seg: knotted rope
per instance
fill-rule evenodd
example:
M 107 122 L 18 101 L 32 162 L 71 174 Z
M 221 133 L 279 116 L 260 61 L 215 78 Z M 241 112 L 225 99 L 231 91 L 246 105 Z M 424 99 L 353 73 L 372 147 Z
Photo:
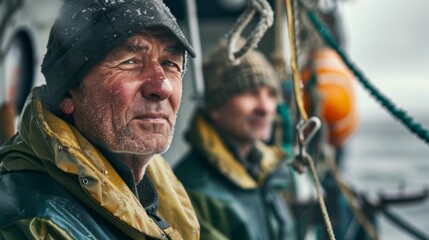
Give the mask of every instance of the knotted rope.
M 250 50 L 256 47 L 260 40 L 263 36 L 267 29 L 272 26 L 273 22 L 273 11 L 267 0 L 251 0 L 245 10 L 234 25 L 227 36 L 228 42 L 228 56 L 230 61 L 234 64 L 238 64 L 243 56 Z M 255 13 L 259 11 L 260 19 L 255 28 L 249 35 L 246 39 L 245 43 L 241 48 L 237 50 L 237 42 L 240 38 L 243 31 L 255 14 Z

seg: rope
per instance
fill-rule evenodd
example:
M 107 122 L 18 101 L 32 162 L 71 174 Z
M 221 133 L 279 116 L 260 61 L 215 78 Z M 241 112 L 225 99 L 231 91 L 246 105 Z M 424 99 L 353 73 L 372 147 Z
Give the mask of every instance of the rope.
M 360 208 L 358 200 L 354 195 L 352 190 L 350 188 L 345 182 L 336 166 L 336 165 L 332 156 L 332 152 L 327 152 L 324 159 L 331 172 L 338 187 L 345 197 L 358 221 L 365 231 L 370 237 L 371 239 L 375 240 L 379 240 L 376 230 L 374 226 L 367 218 L 363 213 Z
M 267 0 L 252 0 L 245 10 L 234 25 L 230 31 L 227 37 L 228 41 L 228 56 L 230 61 L 234 64 L 238 64 L 243 56 L 251 49 L 255 48 L 258 43 L 263 36 L 267 29 L 272 26 L 273 22 L 273 12 Z M 240 49 L 236 50 L 237 42 L 240 38 L 240 36 L 243 31 L 255 14 L 257 10 L 260 15 L 260 20 L 254 29 L 246 39 L 245 43 Z
M 297 65 L 297 60 L 295 40 L 294 23 L 292 9 L 291 0 L 286 0 L 287 19 L 288 25 L 288 29 L 290 45 L 291 53 L 291 64 L 293 79 L 293 83 L 295 99 L 299 114 L 300 114 L 302 119 L 307 120 L 308 120 L 308 117 L 306 112 L 305 112 L 302 95 L 300 87 L 300 74 Z
M 418 136 L 422 140 L 427 143 L 429 143 L 429 134 L 428 130 L 423 127 L 420 123 L 415 122 L 413 118 L 408 115 L 406 111 L 398 107 L 387 97 L 382 94 L 364 75 L 349 59 L 345 53 L 338 44 L 337 44 L 332 35 L 317 16 L 315 12 L 311 9 L 307 9 L 308 16 L 312 23 L 315 28 L 319 30 L 321 35 L 325 42 L 337 52 L 347 66 L 354 74 L 366 90 L 395 118 L 399 121 L 411 132 Z
M 335 240 L 335 237 L 330 219 L 326 207 L 321 189 L 321 185 L 318 178 L 316 169 L 314 163 L 314 162 L 310 155 L 307 154 L 305 157 L 310 168 L 313 179 L 315 184 L 318 201 L 322 212 L 323 217 L 327 230 L 329 237 L 331 240 Z
M 293 76 L 293 81 L 295 100 L 301 117 L 305 125 L 310 122 L 304 108 L 303 100 L 301 91 L 300 86 L 300 75 L 299 70 L 297 64 L 297 48 L 298 41 L 296 41 L 295 30 L 298 15 L 297 10 L 297 5 L 295 5 L 295 11 L 293 11 L 291 0 L 286 0 L 286 7 L 288 26 L 288 30 L 290 42 L 291 56 L 291 65 Z M 329 236 L 330 240 L 335 240 L 335 237 L 330 219 L 326 207 L 321 189 L 321 187 L 314 164 L 313 160 L 310 155 L 305 152 L 305 140 L 302 136 L 302 131 L 300 131 L 299 143 L 300 145 L 300 153 L 298 157 L 298 161 L 294 161 L 293 164 L 299 173 L 301 166 L 301 161 L 307 161 L 303 162 L 309 165 L 315 184 L 317 195 L 318 200 L 322 213 L 323 217 Z
M 292 0 L 291 5 L 292 3 L 292 10 L 293 24 L 294 38 L 295 50 L 296 54 L 295 52 L 296 59 L 295 57 L 296 65 L 298 71 L 298 73 L 300 68 L 298 58 L 300 55 L 301 48 L 300 31 L 299 11 L 298 10 L 298 0 Z
M 316 169 L 311 155 L 306 152 L 306 146 L 312 139 L 320 128 L 321 126 L 321 122 L 319 118 L 315 117 L 312 117 L 306 121 L 302 120 L 298 123 L 296 127 L 298 132 L 297 137 L 299 149 L 299 152 L 294 161 L 290 164 L 297 172 L 302 173 L 304 170 L 304 165 L 310 166 L 312 176 L 314 181 L 318 200 L 322 213 L 325 225 L 326 225 L 329 236 L 331 240 L 335 240 L 334 232 L 333 231 L 331 222 L 326 207 L 321 189 L 321 185 L 319 181 Z M 304 131 L 308 135 L 304 138 Z

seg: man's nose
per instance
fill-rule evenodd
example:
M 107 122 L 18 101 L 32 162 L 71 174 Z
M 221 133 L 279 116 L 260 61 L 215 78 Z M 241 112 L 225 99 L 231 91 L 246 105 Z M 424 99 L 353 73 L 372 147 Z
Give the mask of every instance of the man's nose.
M 260 116 L 264 116 L 267 115 L 268 111 L 267 104 L 268 103 L 264 102 L 260 99 L 257 104 L 255 110 L 256 114 Z
M 263 94 L 259 94 L 258 99 L 258 103 L 257 103 L 255 111 L 260 115 L 262 115 L 264 116 L 268 114 L 272 114 L 272 112 L 274 112 L 276 108 L 276 100 L 269 96 L 270 95 Z
M 147 80 L 143 83 L 142 88 L 142 94 L 144 98 L 156 101 L 161 101 L 166 99 L 172 94 L 173 90 L 172 86 L 162 67 L 157 63 L 152 65 L 148 70 L 149 72 L 147 76 Z

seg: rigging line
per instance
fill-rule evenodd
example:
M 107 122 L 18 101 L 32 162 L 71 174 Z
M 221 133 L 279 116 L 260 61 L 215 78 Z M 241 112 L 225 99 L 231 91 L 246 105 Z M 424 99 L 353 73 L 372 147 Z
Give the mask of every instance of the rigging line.
M 374 226 L 363 213 L 357 198 L 353 193 L 352 189 L 348 186 L 342 176 L 335 163 L 332 155 L 334 154 L 330 151 L 326 153 L 324 159 L 330 171 L 333 176 L 336 183 L 341 191 L 345 197 L 351 209 L 359 223 L 363 228 L 368 235 L 374 240 L 378 240 L 379 238 L 377 234 L 376 230 Z
M 331 47 L 336 51 L 343 61 L 356 77 L 363 86 L 375 99 L 379 103 L 395 118 L 405 126 L 409 131 L 413 133 L 426 143 L 429 144 L 429 131 L 423 127 L 420 123 L 415 122 L 415 121 L 406 111 L 401 108 L 397 107 L 392 101 L 373 85 L 365 76 L 363 72 L 358 69 L 349 59 L 345 53 L 341 48 L 336 42 L 332 35 L 319 18 L 318 18 L 316 13 L 312 9 L 307 8 L 307 12 L 308 16 L 316 30 L 318 30 L 324 41 Z
M 293 83 L 295 99 L 296 104 L 298 108 L 298 111 L 302 119 L 306 121 L 308 120 L 308 117 L 304 107 L 301 89 L 300 88 L 300 76 L 299 71 L 297 65 L 297 60 L 295 40 L 294 24 L 294 20 L 292 10 L 291 0 L 286 0 L 286 4 L 288 28 L 290 46 L 291 54 L 291 64 L 293 79 Z
M 331 240 L 335 240 L 335 236 L 333 231 L 332 224 L 329 217 L 328 211 L 327 211 L 323 196 L 321 189 L 321 185 L 318 178 L 316 169 L 314 163 L 314 162 L 311 156 L 307 154 L 305 157 L 310 168 L 313 179 L 315 184 L 318 201 L 322 212 L 323 217 L 327 230 L 329 237 Z
M 296 127 L 298 133 L 297 135 L 297 139 L 299 147 L 299 153 L 295 160 L 291 163 L 294 168 L 301 174 L 304 170 L 303 168 L 305 164 L 310 167 L 312 178 L 313 178 L 318 200 L 324 221 L 330 239 L 335 240 L 335 237 L 330 219 L 326 207 L 321 189 L 321 186 L 313 159 L 312 159 L 311 155 L 306 152 L 306 147 L 320 128 L 321 126 L 321 122 L 319 118 L 315 117 L 311 117 L 308 121 L 301 120 Z M 308 133 L 306 137 L 304 137 L 304 132 Z
M 294 29 L 293 27 L 294 35 L 295 52 L 296 60 L 296 65 L 299 72 L 300 69 L 300 65 L 298 59 L 301 53 L 300 25 L 299 17 L 298 4 L 298 0 L 292 0 L 291 5 L 292 3 L 292 11 L 293 23 Z
M 300 76 L 299 71 L 297 66 L 297 62 L 295 34 L 295 24 L 291 1 L 292 0 L 286 0 L 286 7 L 288 26 L 288 30 L 290 42 L 291 56 L 291 65 L 293 76 L 293 80 L 295 100 L 301 117 L 305 124 L 310 122 L 304 108 L 302 93 L 300 87 Z M 335 240 L 335 237 L 330 219 L 326 207 L 321 190 L 321 187 L 314 164 L 313 160 L 309 154 L 301 154 L 300 157 L 304 158 L 309 166 L 314 180 L 317 194 L 318 201 L 321 209 L 325 225 L 326 225 L 327 231 L 331 240 Z M 305 145 L 302 141 L 300 148 L 301 146 L 301 151 L 305 151 Z M 303 141 L 305 139 L 299 139 Z

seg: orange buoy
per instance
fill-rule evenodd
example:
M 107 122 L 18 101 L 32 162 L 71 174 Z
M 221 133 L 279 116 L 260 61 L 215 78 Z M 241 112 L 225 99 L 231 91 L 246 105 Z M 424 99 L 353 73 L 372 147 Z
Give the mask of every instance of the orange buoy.
M 329 142 L 337 147 L 343 145 L 349 138 L 358 126 L 358 117 L 356 109 L 356 105 L 353 86 L 354 77 L 334 50 L 327 48 L 323 48 L 315 52 L 312 57 L 313 69 L 312 73 L 317 78 L 316 89 L 320 96 L 320 111 L 321 117 L 329 127 Z M 304 93 L 304 100 L 307 111 L 311 108 L 308 93 Z M 304 86 L 308 81 L 308 73 L 303 75 Z

